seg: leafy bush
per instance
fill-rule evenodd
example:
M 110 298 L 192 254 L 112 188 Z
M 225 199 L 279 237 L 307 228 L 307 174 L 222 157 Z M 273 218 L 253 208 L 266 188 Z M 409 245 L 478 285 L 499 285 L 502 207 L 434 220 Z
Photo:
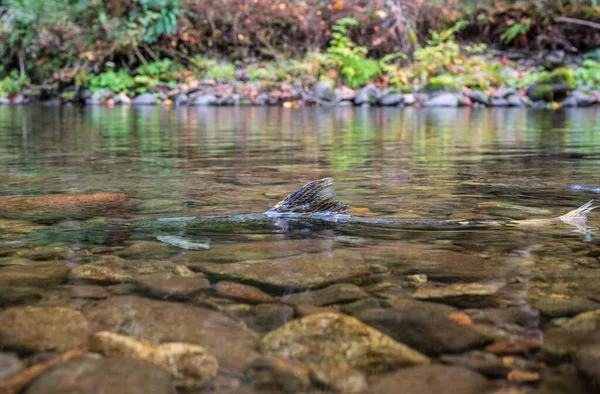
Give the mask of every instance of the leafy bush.
M 0 80 L 0 96 L 14 95 L 21 92 L 29 83 L 29 78 L 26 76 L 20 76 L 17 70 L 12 70 L 9 75 Z
M 585 85 L 595 89 L 600 89 L 600 62 L 591 59 L 587 59 L 583 61 L 582 67 L 573 70 L 573 76 L 578 86 Z
M 130 93 L 132 89 L 136 86 L 136 81 L 125 69 L 121 69 L 117 72 L 112 70 L 108 70 L 99 74 L 88 76 L 83 85 L 94 93 L 102 89 L 108 89 L 115 93 L 118 93 L 124 91 Z

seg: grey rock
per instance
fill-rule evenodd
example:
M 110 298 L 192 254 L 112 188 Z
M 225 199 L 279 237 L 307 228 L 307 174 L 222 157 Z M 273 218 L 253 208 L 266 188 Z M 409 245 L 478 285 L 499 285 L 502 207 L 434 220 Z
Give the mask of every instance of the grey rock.
M 99 359 L 88 357 L 84 357 L 57 366 L 45 372 L 26 390 L 24 394 L 62 394 L 67 393 L 90 394 L 110 393 L 115 394 L 176 394 L 170 373 L 165 369 L 146 362 L 127 358 L 105 358 Z
M 217 101 L 217 99 L 215 95 L 209 94 L 203 94 L 201 95 L 195 96 L 191 99 L 190 104 L 192 106 L 205 106 L 216 105 Z
M 96 92 L 92 93 L 90 97 L 85 100 L 86 104 L 89 105 L 98 105 L 105 104 L 108 99 L 113 97 L 113 92 L 107 88 L 103 88 Z M 14 99 L 13 102 L 14 104 Z
M 188 95 L 184 93 L 180 93 L 176 95 L 174 99 L 174 104 L 177 106 L 183 106 L 187 105 L 188 101 Z
M 508 106 L 515 107 L 524 107 L 525 105 L 522 101 L 520 96 L 517 94 L 512 94 L 507 97 L 506 100 L 508 104 Z
M 456 323 L 445 314 L 441 313 L 433 307 L 429 308 L 429 303 L 412 301 L 403 307 L 388 309 L 367 309 L 356 314 L 357 318 L 367 324 L 380 330 L 394 339 L 428 355 L 438 355 L 444 353 L 456 353 L 481 345 L 481 338 L 470 327 Z
M 166 342 L 182 342 L 200 345 L 208 349 L 209 353 L 215 356 L 223 367 L 232 371 L 241 372 L 256 356 L 257 335 L 245 326 L 222 313 L 186 304 L 154 300 L 131 296 L 117 296 L 106 300 L 89 302 L 85 304 L 82 310 L 94 331 L 108 330 L 125 335 L 131 335 L 154 344 Z
M 488 95 L 480 91 L 473 91 L 468 96 L 473 102 L 482 104 L 487 105 L 491 104 L 490 103 L 490 99 Z
M 369 389 L 369 393 L 378 394 L 395 394 L 399 393 L 406 394 L 479 394 L 487 392 L 491 387 L 491 383 L 478 373 L 469 369 L 455 366 L 431 365 L 427 365 L 404 369 L 378 379 Z
M 221 106 L 232 106 L 237 104 L 237 101 L 235 97 L 231 95 L 226 94 L 217 99 L 216 103 L 214 104 Z
M 403 95 L 394 93 L 389 93 L 382 96 L 379 101 L 379 104 L 383 106 L 397 106 L 397 105 L 402 103 L 404 98 L 403 99 Z
M 9 105 L 11 103 L 9 99 L 5 97 L 0 97 L 0 105 Z
M 358 106 L 365 104 L 369 104 L 375 102 L 379 96 L 379 90 L 373 85 L 367 85 L 360 89 L 356 95 L 354 99 L 354 104 Z
M 562 298 L 557 298 L 545 297 L 531 302 L 531 305 L 538 310 L 539 310 L 542 315 L 549 317 L 571 317 L 581 313 L 592 311 L 600 308 L 600 303 L 588 299 L 584 297 L 576 296 L 564 299 Z
M 114 96 L 113 97 L 114 101 L 116 105 L 118 105 L 127 106 L 132 104 L 132 100 L 126 94 L 122 93 Z
M 414 94 L 410 93 L 409 94 L 405 94 L 403 97 L 403 103 L 408 106 L 413 105 L 416 103 L 416 98 Z
M 509 101 L 503 98 L 493 98 L 492 96 L 490 103 L 491 106 L 496 107 L 505 107 L 509 105 Z
M 343 303 L 359 299 L 368 297 L 368 294 L 366 293 L 357 286 L 352 284 L 334 284 L 323 289 L 298 293 L 282 297 L 281 302 L 293 305 L 302 305 L 300 304 L 319 306 L 324 306 L 339 303 Z
M 353 103 L 350 101 L 340 101 L 339 103 L 338 101 L 336 105 L 339 107 L 348 107 L 353 106 Z
M 563 107 L 577 107 L 578 105 L 577 99 L 571 95 L 570 94 L 562 103 Z
M 329 81 L 319 81 L 314 88 L 313 93 L 318 99 L 328 101 L 334 101 L 335 99 L 333 84 Z
M 577 102 L 577 106 L 586 107 L 593 105 L 595 101 L 593 97 L 583 92 L 577 90 L 573 92 L 568 96 L 567 100 L 569 99 L 573 99 Z
M 23 369 L 23 364 L 20 359 L 13 354 L 7 353 L 0 353 L 0 381 L 7 379 L 16 374 Z
M 532 107 L 535 109 L 546 109 L 548 108 L 548 104 L 546 102 L 539 100 L 538 101 L 534 101 Z
M 89 90 L 87 89 L 83 89 L 80 93 L 80 98 L 85 101 L 86 100 L 90 98 L 91 98 L 93 93 Z
M 134 106 L 143 106 L 156 105 L 157 101 L 156 97 L 153 94 L 149 93 L 145 93 L 135 97 L 132 102 L 133 107 Z
M 553 50 L 545 56 L 544 57 L 544 61 L 545 65 L 549 68 L 554 68 L 559 67 L 564 65 L 565 57 L 566 59 L 566 54 L 564 50 Z
M 373 297 L 365 298 L 340 306 L 341 312 L 351 315 L 355 315 L 364 310 L 369 309 L 375 309 L 381 307 L 381 301 Z
M 456 107 L 459 105 L 459 101 L 456 95 L 452 93 L 444 93 L 430 99 L 424 103 L 424 107 Z
M 262 106 L 266 105 L 269 103 L 269 99 L 270 99 L 269 95 L 265 93 L 260 93 L 256 98 L 254 102 L 254 104 Z
M 335 101 L 353 101 L 356 96 L 355 92 L 344 89 L 340 89 L 339 88 L 335 89 Z
M 504 98 L 508 98 L 509 96 L 516 95 L 518 94 L 517 90 L 513 87 L 506 87 L 504 88 L 499 88 L 494 94 L 495 97 Z
M 166 93 L 162 92 L 159 92 L 157 95 L 159 100 L 163 101 L 169 99 L 169 97 Z
M 22 94 L 18 94 L 14 97 L 13 98 L 11 103 L 14 105 L 20 105 L 25 103 L 25 98 Z

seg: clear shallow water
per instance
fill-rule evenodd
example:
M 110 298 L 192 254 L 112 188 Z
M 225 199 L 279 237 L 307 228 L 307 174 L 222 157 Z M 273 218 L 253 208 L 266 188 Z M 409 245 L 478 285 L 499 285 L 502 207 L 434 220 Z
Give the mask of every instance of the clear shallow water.
M 264 259 L 278 262 L 300 254 L 322 260 L 322 253 L 342 250 L 363 261 L 372 275 L 358 284 L 387 309 L 400 299 L 414 299 L 414 292 L 473 282 L 494 288 L 494 303 L 485 297 L 469 303 L 434 298 L 435 303 L 451 304 L 472 317 L 486 308 L 525 308 L 539 318 L 536 324 L 511 330 L 509 320 L 484 323 L 507 334 L 504 338 L 541 338 L 551 319 L 567 317 L 600 306 L 600 292 L 595 287 L 599 249 L 597 236 L 585 237 L 568 226 L 556 228 L 446 232 L 385 231 L 366 228 L 349 235 L 329 230 L 271 234 L 266 232 L 206 233 L 193 235 L 211 238 L 212 251 L 187 252 L 155 241 L 163 232 L 132 227 L 125 230 L 109 223 L 172 217 L 263 212 L 307 181 L 334 176 L 339 199 L 355 207 L 366 208 L 375 216 L 448 219 L 456 218 L 513 219 L 556 217 L 598 196 L 594 188 L 600 187 L 600 110 L 578 109 L 551 112 L 514 109 L 480 110 L 458 109 L 300 109 L 260 108 L 113 109 L 97 108 L 0 108 L 0 113 L 0 196 L 84 194 L 106 192 L 126 194 L 130 200 L 116 208 L 65 211 L 51 218 L 31 212 L 17 215 L 4 212 L 0 242 L 0 280 L 8 267 L 65 262 L 69 270 L 115 255 L 128 261 L 149 260 L 183 265 L 206 274 L 213 287 L 172 297 L 138 284 L 115 288 L 121 280 L 85 280 L 64 273 L 45 281 L 7 280 L 0 303 L 5 308 L 22 305 L 61 306 L 85 311 L 86 303 L 104 302 L 121 293 L 191 305 L 210 306 L 227 313 L 262 335 L 278 326 L 256 310 L 255 302 L 218 293 L 214 287 L 221 278 L 251 284 L 276 297 L 304 290 L 303 285 L 288 287 L 270 283 L 268 270 L 262 278 L 232 276 L 200 266 L 205 263 L 231 264 Z M 14 289 L 34 289 L 35 297 L 8 296 Z M 535 348 L 524 358 L 556 361 Z M 592 213 L 588 224 L 600 227 L 600 214 Z M 22 356 L 33 353 L 5 343 L 5 350 L 16 350 Z M 293 317 L 280 306 L 281 324 Z M 156 268 L 134 271 L 133 276 L 151 273 Z M 335 301 L 333 308 L 343 308 L 348 301 Z M 22 223 L 41 223 L 42 227 L 28 228 Z M 332 265 L 337 275 L 345 265 Z M 318 281 L 316 287 L 324 287 L 332 282 Z M 558 308 L 553 300 L 568 300 Z M 589 191 L 572 185 L 589 185 Z M 587 308 L 575 303 L 585 299 Z

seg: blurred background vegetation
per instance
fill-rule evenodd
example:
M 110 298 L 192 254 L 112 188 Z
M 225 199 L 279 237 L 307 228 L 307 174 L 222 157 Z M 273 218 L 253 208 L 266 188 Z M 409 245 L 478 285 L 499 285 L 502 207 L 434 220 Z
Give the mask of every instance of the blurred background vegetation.
M 239 70 L 244 69 L 243 78 L 249 80 L 283 81 L 308 77 L 315 79 L 329 78 L 354 88 L 379 78 L 399 88 L 420 84 L 435 90 L 437 84 L 453 84 L 445 76 L 459 77 L 460 85 L 484 89 L 504 84 L 515 86 L 531 83 L 543 76 L 539 74 L 505 75 L 499 70 L 503 63 L 486 61 L 494 50 L 517 50 L 535 53 L 544 50 L 560 50 L 575 54 L 587 53 L 587 62 L 575 73 L 576 83 L 600 87 L 600 53 L 592 51 L 600 46 L 600 0 L 467 1 L 451 0 L 173 0 L 1 0 L 0 8 L 0 93 L 13 94 L 30 85 L 53 86 L 59 90 L 67 86 L 83 86 L 93 91 L 104 88 L 129 94 L 144 92 L 159 85 L 166 86 L 182 83 L 192 78 L 222 80 L 240 79 Z

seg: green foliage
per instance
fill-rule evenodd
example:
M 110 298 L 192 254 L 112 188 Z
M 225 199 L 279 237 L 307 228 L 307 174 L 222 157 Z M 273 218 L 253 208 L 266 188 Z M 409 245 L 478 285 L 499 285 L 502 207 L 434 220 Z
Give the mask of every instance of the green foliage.
M 548 73 L 545 73 L 541 75 L 538 81 L 541 84 L 567 84 L 571 90 L 576 87 L 576 81 L 571 70 L 564 67 L 560 67 L 555 69 Z
M 442 91 L 455 92 L 459 92 L 461 88 L 461 84 L 458 83 L 454 77 L 447 75 L 440 75 L 442 76 L 434 77 L 430 78 L 427 83 L 424 87 L 423 90 L 427 92 L 437 92 Z
M 524 20 L 520 22 L 514 23 L 505 30 L 500 36 L 501 40 L 505 45 L 509 44 L 519 36 L 527 34 L 531 27 L 531 18 L 524 18 Z
M 554 101 L 554 90 L 552 86 L 548 84 L 541 84 L 534 87 L 532 93 L 531 98 L 536 101 L 540 100 L 543 101 L 550 102 Z
M 108 70 L 99 74 L 88 76 L 83 85 L 94 93 L 105 88 L 110 90 L 115 93 L 118 93 L 124 91 L 130 93 L 132 89 L 136 86 L 136 80 L 124 69 L 120 69 L 117 73 L 113 70 Z
M 448 29 L 442 31 L 438 33 L 438 32 L 430 30 L 431 37 L 428 41 L 428 46 L 433 47 L 450 41 L 454 41 L 455 34 L 469 25 L 469 22 L 464 20 L 459 20 L 455 25 Z
M 20 76 L 17 70 L 12 70 L 9 75 L 5 76 L 4 78 L 0 79 L 0 96 L 13 95 L 22 92 L 23 89 L 29 85 L 29 78 L 25 76 Z
M 218 80 L 216 81 L 231 80 L 235 79 L 235 75 L 236 69 L 235 65 L 229 62 L 220 62 L 215 59 L 206 58 L 202 56 L 196 56 L 193 60 L 193 64 L 200 70 L 203 77 Z
M 582 67 L 573 70 L 573 76 L 578 86 L 585 85 L 595 89 L 600 89 L 600 62 L 595 60 L 587 59 L 583 61 Z
M 134 0 L 140 5 L 140 9 L 132 12 L 130 16 L 131 20 L 135 21 L 141 25 L 144 31 L 144 40 L 148 43 L 153 43 L 159 39 L 164 35 L 174 35 L 177 31 L 177 20 L 178 16 L 181 11 L 181 0 Z

